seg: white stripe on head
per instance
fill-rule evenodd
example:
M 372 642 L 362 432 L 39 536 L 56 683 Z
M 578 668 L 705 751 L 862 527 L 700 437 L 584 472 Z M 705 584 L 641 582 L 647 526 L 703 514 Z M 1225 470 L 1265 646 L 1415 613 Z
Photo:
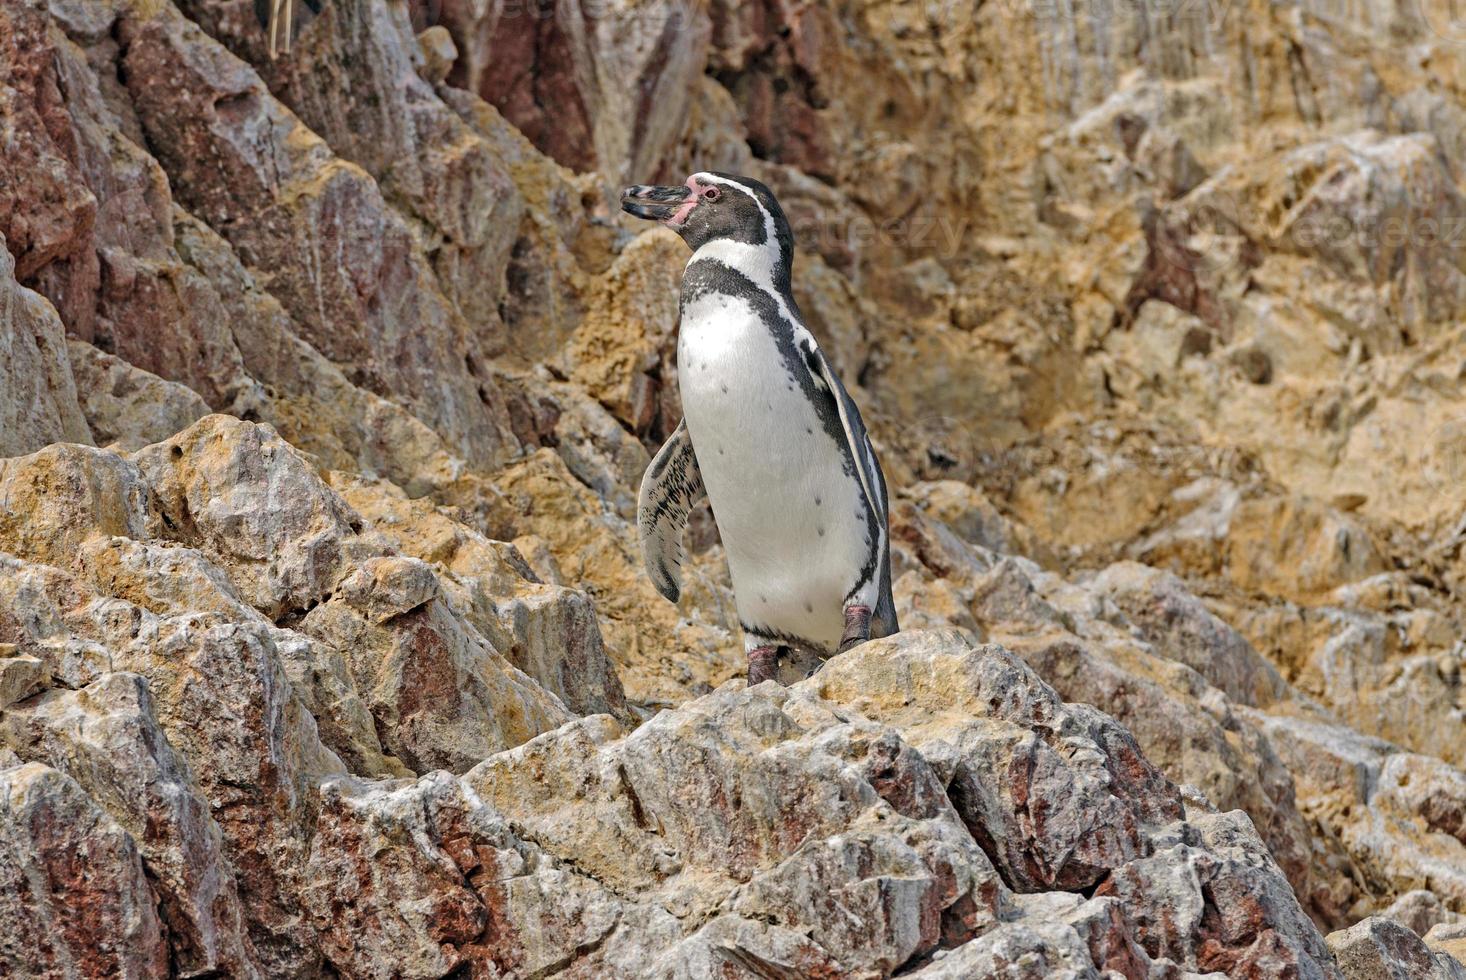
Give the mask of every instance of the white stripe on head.
M 727 239 L 717 239 L 700 246 L 688 262 L 688 266 L 703 260 L 717 261 L 746 276 L 759 288 L 775 300 L 783 317 L 793 325 L 796 339 L 818 347 L 817 342 L 798 316 L 794 314 L 774 284 L 774 273 L 784 258 L 777 234 L 777 227 L 774 217 L 750 187 L 738 181 L 707 172 L 698 172 L 689 178 L 700 184 L 715 184 L 730 188 L 751 198 L 764 218 L 765 242 L 759 246 Z
M 753 189 L 737 181 L 706 172 L 699 172 L 691 177 L 700 183 L 718 184 L 735 189 L 750 198 L 758 208 L 763 218 L 767 245 L 770 245 L 777 256 L 782 257 L 778 241 L 776 224 L 772 214 L 763 204 Z

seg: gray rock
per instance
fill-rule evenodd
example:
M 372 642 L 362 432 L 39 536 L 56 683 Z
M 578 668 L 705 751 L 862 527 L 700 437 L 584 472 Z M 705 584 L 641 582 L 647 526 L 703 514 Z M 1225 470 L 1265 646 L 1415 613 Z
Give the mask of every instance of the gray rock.
M 0 948 L 0 966 L 17 976 L 115 976 L 123 978 L 149 978 L 167 974 L 169 952 L 155 908 L 156 897 L 148 881 L 134 840 L 70 778 L 42 764 L 29 763 L 0 770 Z
M 1349 929 L 1329 934 L 1327 942 L 1337 957 L 1340 969 L 1347 980 L 1461 980 L 1466 977 L 1466 968 L 1448 954 L 1434 952 L 1410 929 L 1389 919 L 1372 915 Z

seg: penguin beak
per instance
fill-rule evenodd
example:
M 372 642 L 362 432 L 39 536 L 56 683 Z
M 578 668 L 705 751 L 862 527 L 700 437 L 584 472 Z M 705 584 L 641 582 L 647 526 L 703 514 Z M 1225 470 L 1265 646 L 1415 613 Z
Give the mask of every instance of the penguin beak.
M 640 218 L 662 221 L 675 228 L 682 223 L 698 200 L 697 192 L 690 178 L 687 186 L 634 185 L 624 189 L 621 198 L 621 209 L 627 213 Z

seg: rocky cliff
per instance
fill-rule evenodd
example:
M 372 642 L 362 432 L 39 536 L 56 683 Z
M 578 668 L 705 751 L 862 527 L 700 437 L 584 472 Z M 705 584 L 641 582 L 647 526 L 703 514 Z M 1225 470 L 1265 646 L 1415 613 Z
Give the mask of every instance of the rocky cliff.
M 1442 0 L 1043 4 L 330 0 L 273 59 L 250 0 L 0 0 L 0 973 L 19 976 L 702 977 L 1466 978 L 1466 184 L 1466 33 Z M 692 168 L 750 172 L 775 188 L 797 228 L 799 304 L 862 405 L 892 482 L 895 588 L 905 633 L 839 656 L 813 677 L 748 689 L 716 528 L 705 510 L 693 520 L 688 588 L 673 608 L 639 570 L 633 503 L 642 468 L 680 416 L 674 347 L 682 242 L 618 217 L 613 191 L 629 180 L 681 180 Z

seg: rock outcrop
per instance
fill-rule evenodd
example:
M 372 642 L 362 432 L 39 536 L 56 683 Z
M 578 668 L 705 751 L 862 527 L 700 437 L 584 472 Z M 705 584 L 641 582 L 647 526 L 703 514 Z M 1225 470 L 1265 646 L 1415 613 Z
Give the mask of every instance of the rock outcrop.
M 299 12 L 291 50 L 272 57 L 250 0 L 0 0 L 0 974 L 53 977 L 1128 977 L 1460 978 L 1466 975 L 1466 365 L 1463 361 L 1466 71 L 1450 12 L 1434 1 L 1340 12 L 1315 3 L 1094 8 L 636 3 L 331 2 Z M 613 191 L 628 180 L 680 181 L 692 168 L 751 172 L 777 191 L 800 237 L 797 301 L 862 406 L 891 481 L 894 590 L 905 631 L 766 685 L 744 684 L 739 629 L 713 515 L 693 514 L 681 601 L 665 603 L 640 570 L 634 492 L 650 456 L 681 415 L 674 356 L 681 241 L 618 218 Z

